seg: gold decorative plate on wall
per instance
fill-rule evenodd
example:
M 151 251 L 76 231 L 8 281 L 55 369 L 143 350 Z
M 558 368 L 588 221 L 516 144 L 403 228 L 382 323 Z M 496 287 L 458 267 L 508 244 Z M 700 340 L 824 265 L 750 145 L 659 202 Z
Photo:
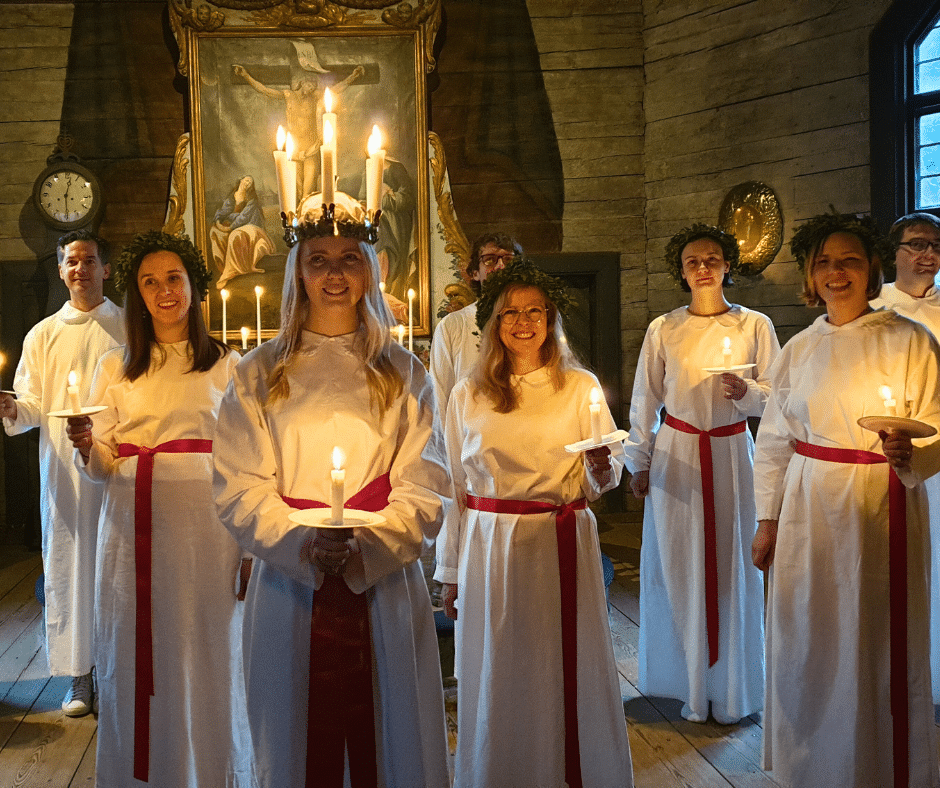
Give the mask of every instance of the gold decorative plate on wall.
M 740 251 L 739 272 L 745 276 L 752 276 L 760 273 L 771 263 L 781 248 L 783 238 L 782 215 L 776 195 L 770 187 L 760 182 L 750 181 L 733 187 L 724 199 L 719 212 L 718 225 L 723 231 L 733 234 L 738 240 Z

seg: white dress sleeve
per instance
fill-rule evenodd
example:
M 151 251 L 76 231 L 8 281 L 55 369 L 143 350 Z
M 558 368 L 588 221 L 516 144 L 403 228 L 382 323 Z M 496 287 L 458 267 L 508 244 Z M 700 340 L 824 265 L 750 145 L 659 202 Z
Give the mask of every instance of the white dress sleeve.
M 451 486 L 451 501 L 445 511 L 444 522 L 437 539 L 436 548 L 436 559 L 437 565 L 433 579 L 443 583 L 456 584 L 459 564 L 459 549 L 463 517 L 466 510 L 467 482 L 466 475 L 461 461 L 465 432 L 463 421 L 463 407 L 469 392 L 469 383 L 465 382 L 451 393 L 447 409 L 445 428 L 445 439 Z
M 661 320 L 657 319 L 650 326 L 644 339 L 636 371 L 630 409 L 630 432 L 624 446 L 626 467 L 632 473 L 649 470 L 656 433 L 659 425 L 660 413 L 664 405 L 666 368 L 662 344 L 660 340 Z
M 732 400 L 734 407 L 745 417 L 760 417 L 763 413 L 771 388 L 769 369 L 780 351 L 780 346 L 771 321 L 765 316 L 750 312 L 757 320 L 755 327 L 756 345 L 755 365 L 752 378 L 744 378 L 747 388 L 746 394 L 739 400 Z

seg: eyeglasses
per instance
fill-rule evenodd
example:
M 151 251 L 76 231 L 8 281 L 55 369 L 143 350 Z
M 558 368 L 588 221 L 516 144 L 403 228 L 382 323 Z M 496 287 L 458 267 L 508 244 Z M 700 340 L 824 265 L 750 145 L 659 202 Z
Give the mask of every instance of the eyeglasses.
M 916 253 L 921 253 L 925 252 L 929 249 L 936 255 L 940 255 L 940 241 L 929 241 L 922 239 L 916 239 L 909 241 L 903 241 L 899 242 L 899 246 L 906 246 Z
M 536 324 L 542 322 L 545 316 L 545 309 L 538 307 L 530 307 L 524 310 L 520 310 L 512 308 L 507 308 L 500 312 L 498 316 L 501 321 L 507 325 L 514 325 L 524 317 L 526 321 Z
M 506 264 L 514 257 L 514 254 L 509 252 L 505 252 L 501 254 L 489 254 L 480 256 L 479 263 L 489 270 L 501 263 Z

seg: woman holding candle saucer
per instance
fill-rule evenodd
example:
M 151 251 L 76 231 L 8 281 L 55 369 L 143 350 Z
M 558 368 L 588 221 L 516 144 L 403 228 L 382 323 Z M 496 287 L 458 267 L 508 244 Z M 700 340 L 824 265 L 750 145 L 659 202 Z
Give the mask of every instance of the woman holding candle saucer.
M 714 227 L 698 223 L 677 233 L 665 248 L 670 272 L 691 296 L 691 303 L 655 319 L 647 330 L 635 376 L 630 415 L 631 431 L 625 447 L 633 494 L 645 500 L 640 575 L 639 689 L 645 694 L 683 700 L 682 717 L 701 723 L 711 714 L 718 723 L 731 724 L 761 708 L 763 688 L 763 582 L 750 562 L 750 544 L 757 526 L 752 497 L 753 441 L 745 419 L 761 415 L 769 390 L 768 368 L 780 349 L 770 320 L 764 315 L 730 303 L 723 292 L 740 257 L 735 238 Z
M 437 544 L 437 580 L 441 581 L 445 612 L 457 621 L 458 733 L 455 786 L 459 788 L 518 786 L 607 788 L 632 785 L 631 757 L 609 629 L 596 522 L 585 502 L 618 485 L 622 467 L 620 442 L 578 453 L 567 452 L 565 446 L 592 437 L 589 392 L 600 384 L 576 362 L 562 337 L 560 313 L 571 304 L 560 282 L 520 259 L 486 278 L 476 316 L 482 334 L 480 357 L 468 377 L 455 387 L 449 401 L 445 428 L 454 492 Z M 609 434 L 616 429 L 605 404 L 601 404 L 602 431 Z
M 881 260 L 894 252 L 866 218 L 832 214 L 814 217 L 796 230 L 790 248 L 804 272 L 803 297 L 809 305 L 825 305 L 826 313 L 787 343 L 771 370 L 772 391 L 758 435 L 755 462 L 755 491 L 760 525 L 752 547 L 754 564 L 770 572 L 767 620 L 767 685 L 764 719 L 764 765 L 783 786 L 810 788 L 851 785 L 855 788 L 936 788 L 939 783 L 928 649 L 928 519 L 923 480 L 940 469 L 940 445 L 935 437 L 913 444 L 907 433 L 863 430 L 858 418 L 885 416 L 890 409 L 930 427 L 940 427 L 937 344 L 922 326 L 888 311 L 868 307 L 881 288 Z
M 430 379 L 416 357 L 390 339 L 393 319 L 381 295 L 373 229 L 359 221 L 334 223 L 300 211 L 307 218 L 293 228 L 296 238 L 287 260 L 279 336 L 249 353 L 238 367 L 222 405 L 215 445 L 216 498 L 222 520 L 243 546 L 257 556 L 247 596 L 244 643 L 249 720 L 254 738 L 257 779 L 262 788 L 303 788 L 307 786 L 413 786 L 448 787 L 442 683 L 436 637 L 427 586 L 417 561 L 425 541 L 436 537 L 447 480 Z M 377 513 L 370 525 L 336 531 L 293 522 L 291 513 L 331 503 L 332 447 L 341 449 L 345 506 Z
M 154 231 L 136 237 L 114 264 L 117 287 L 126 291 L 127 346 L 104 355 L 97 368 L 89 403 L 107 407 L 94 417 L 69 418 L 68 432 L 81 457 L 81 467 L 90 478 L 105 485 L 99 527 L 96 601 L 97 671 L 100 694 L 96 777 L 97 788 L 125 788 L 148 785 L 152 788 L 252 788 L 251 755 L 240 654 L 241 605 L 236 603 L 236 582 L 243 552 L 218 520 L 212 495 L 212 440 L 220 401 L 239 356 L 208 335 L 199 299 L 206 296 L 211 275 L 199 251 L 186 239 Z

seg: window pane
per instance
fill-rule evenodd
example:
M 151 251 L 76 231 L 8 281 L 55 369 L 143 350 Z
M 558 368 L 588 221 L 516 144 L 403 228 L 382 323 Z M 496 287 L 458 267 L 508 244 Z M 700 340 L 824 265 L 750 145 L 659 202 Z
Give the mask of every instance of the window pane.
M 940 177 L 924 178 L 918 182 L 917 209 L 931 208 L 940 207 Z
M 923 93 L 940 89 L 940 48 L 940 22 L 928 32 L 914 48 L 915 82 L 915 93 Z
M 919 153 L 919 160 L 920 170 L 918 174 L 921 177 L 940 175 L 940 145 L 931 145 L 920 148 Z
M 921 146 L 933 143 L 940 143 L 940 112 L 923 116 L 919 119 L 919 143 Z

